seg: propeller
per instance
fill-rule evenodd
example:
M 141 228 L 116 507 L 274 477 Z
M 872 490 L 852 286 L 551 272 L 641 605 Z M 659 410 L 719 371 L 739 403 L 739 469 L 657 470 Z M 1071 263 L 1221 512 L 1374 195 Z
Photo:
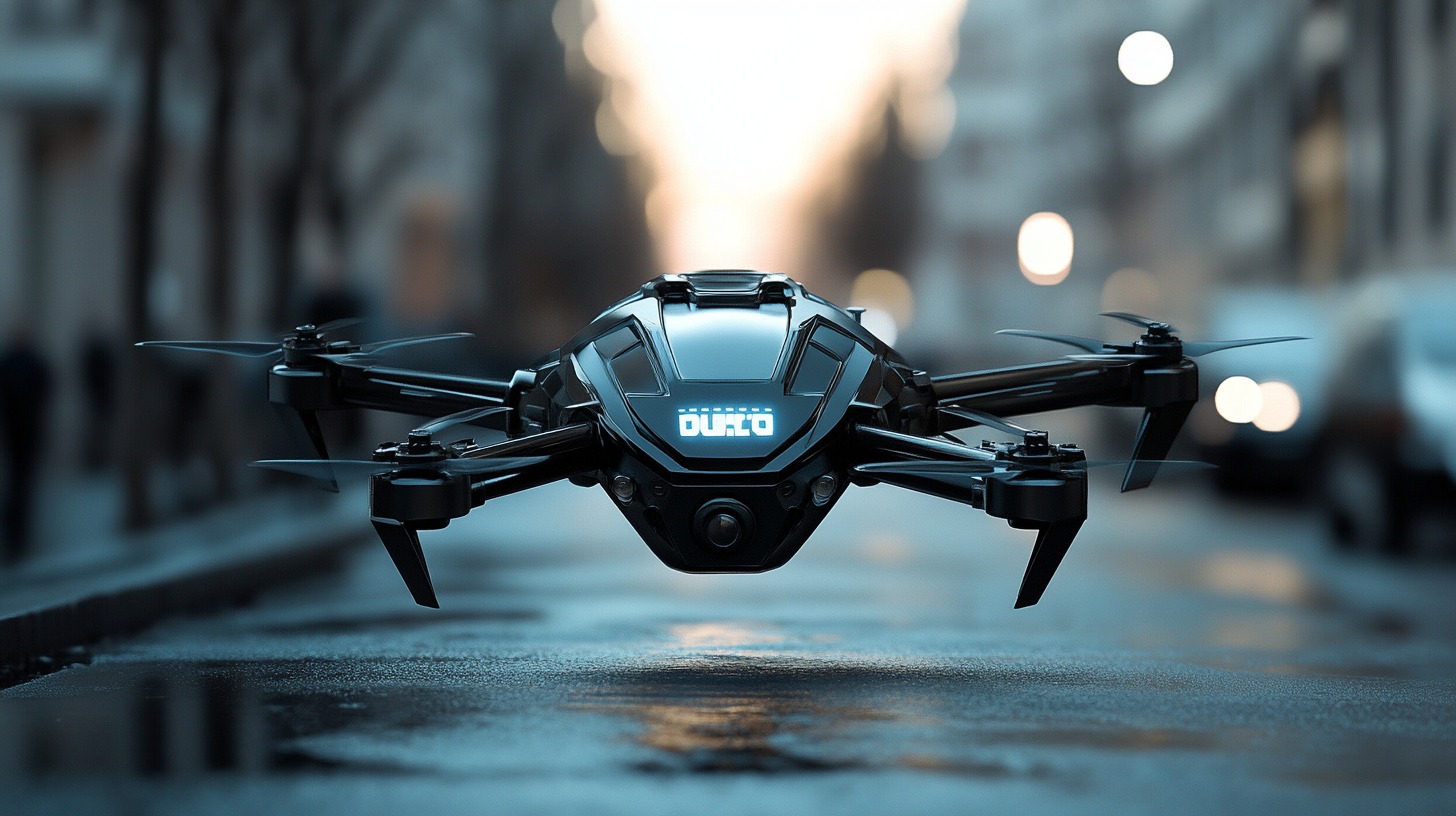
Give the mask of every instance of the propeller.
M 401 338 L 364 344 L 355 349 L 347 349 L 341 352 L 332 352 L 318 355 L 326 359 L 337 360 L 354 357 L 371 355 L 390 350 L 412 346 L 448 340 L 472 338 L 474 334 L 467 332 L 448 333 Z
M 1186 357 L 1194 358 L 1220 351 L 1248 346 L 1307 339 L 1300 336 L 1277 336 L 1221 341 L 1183 341 L 1174 334 L 1178 329 L 1170 323 L 1127 312 L 1101 312 L 1103 316 L 1123 321 L 1143 329 L 1146 333 L 1134 344 L 1117 344 L 1080 336 L 1016 329 L 999 330 L 997 334 L 1032 337 L 1068 345 L 1082 350 L 1086 354 L 1068 355 L 1072 360 L 1124 360 L 1133 361 L 1155 357 L 1169 356 L 1175 351 Z
M 981 460 L 948 461 L 944 460 L 906 460 L 902 461 L 869 463 L 854 467 L 855 472 L 874 477 L 878 474 L 896 474 L 935 477 L 958 476 L 980 476 L 1001 471 L 1029 471 L 1049 469 L 1047 465 L 1024 463 L 1008 460 L 985 461 Z M 1212 463 L 1194 460 L 1079 460 L 1057 467 L 1063 471 L 1075 471 L 1116 467 L 1165 465 L 1177 471 L 1203 471 L 1217 469 Z
M 502 406 L 485 406 L 462 411 L 433 420 L 410 431 L 409 436 L 412 440 L 416 437 L 424 437 L 432 439 L 435 434 L 452 427 L 473 422 L 487 416 L 507 412 L 512 409 Z
M 1170 323 L 1127 312 L 1115 311 L 1099 313 L 1103 316 L 1121 320 L 1149 331 L 1156 326 L 1165 327 L 1168 331 L 1175 332 L 1179 330 Z
M 468 458 L 461 457 L 447 457 L 437 461 L 420 463 L 384 460 L 318 460 L 308 459 L 286 460 L 260 460 L 250 463 L 251 467 L 273 470 L 318 479 L 364 477 L 418 467 L 424 469 L 478 475 L 513 471 L 542 461 L 542 457 Z
M 137 343 L 138 347 L 165 348 L 251 358 L 262 358 L 281 354 L 289 341 L 306 337 L 318 341 L 328 334 L 363 322 L 361 318 L 344 318 L 320 325 L 304 324 L 281 336 L 278 341 L 145 341 Z
M 470 333 L 461 332 L 400 338 L 359 345 L 350 344 L 346 341 L 326 341 L 326 336 L 339 330 L 362 323 L 360 318 L 347 318 L 320 325 L 304 324 L 285 334 L 277 341 L 169 341 L 145 341 L 135 344 L 139 347 L 164 348 L 258 359 L 281 355 L 290 349 L 316 352 L 310 356 L 334 359 L 354 355 L 367 355 L 418 344 L 471 337 Z
M 1095 354 L 1111 347 L 1101 341 L 1080 336 L 1051 333 L 1019 329 L 1004 329 L 994 332 L 999 335 L 1023 336 L 1043 339 L 1068 345 L 1082 349 L 1087 352 Z
M 291 459 L 254 461 L 250 466 L 332 481 L 336 474 L 356 477 L 369 476 L 408 469 L 430 470 L 461 474 L 481 475 L 512 471 L 541 461 L 541 457 L 478 457 L 453 455 L 434 440 L 435 435 L 447 429 L 512 410 L 502 406 L 487 406 L 468 409 L 430 421 L 410 431 L 405 442 L 382 450 L 384 458 L 369 460 Z
M 938 411 L 968 420 L 977 424 L 993 428 L 1014 436 L 1018 436 L 1025 439 L 1029 436 L 1036 435 L 1047 436 L 1045 431 L 1029 429 L 1005 419 L 988 413 L 972 409 L 949 407 L 941 407 Z

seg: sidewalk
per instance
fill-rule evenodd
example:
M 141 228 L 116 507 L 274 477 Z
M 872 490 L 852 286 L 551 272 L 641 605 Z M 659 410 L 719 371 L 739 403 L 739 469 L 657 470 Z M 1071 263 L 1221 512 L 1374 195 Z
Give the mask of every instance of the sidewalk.
M 317 490 L 279 491 L 259 494 L 138 534 L 124 535 L 115 528 L 119 492 L 111 482 L 89 478 L 48 485 L 39 508 L 34 556 L 17 567 L 0 568 L 0 687 L 57 666 L 86 660 L 85 646 L 100 639 L 135 632 L 165 617 L 235 604 L 283 582 L 305 578 L 336 565 L 351 548 L 369 540 L 365 491 L 357 487 L 336 495 Z

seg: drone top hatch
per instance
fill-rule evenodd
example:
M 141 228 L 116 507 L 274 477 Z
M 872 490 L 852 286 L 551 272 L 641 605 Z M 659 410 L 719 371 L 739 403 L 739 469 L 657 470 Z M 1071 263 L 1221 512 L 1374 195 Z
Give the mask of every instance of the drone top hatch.
M 657 556 L 669 567 L 695 573 L 760 572 L 781 566 L 797 552 L 850 485 L 891 484 L 960 502 L 1037 534 L 1015 606 L 1036 604 L 1087 516 L 1087 460 L 1083 450 L 1007 420 L 1008 416 L 1088 405 L 1134 406 L 1144 411 L 1122 482 L 1123 491 L 1149 485 L 1198 397 L 1196 357 L 1224 349 L 1299 338 L 1276 337 L 1218 342 L 1183 342 L 1170 324 L 1126 313 L 1107 313 L 1143 330 L 1131 344 L 1023 330 L 1006 331 L 1070 345 L 1080 352 L 1044 363 L 936 376 L 917 369 L 860 324 L 856 313 L 827 302 L 783 274 L 724 270 L 660 276 L 603 313 L 558 349 L 504 381 L 387 367 L 378 358 L 392 348 L 468 335 L 437 335 L 363 344 L 329 338 L 348 323 L 299 327 L 278 342 L 154 341 L 142 345 L 278 359 L 268 373 L 268 398 L 319 458 L 256 462 L 334 486 L 336 476 L 359 472 L 371 478 L 370 518 L 417 603 L 438 607 L 418 531 L 438 529 L 496 497 L 563 479 L 601 487 Z M 362 408 L 441 417 L 377 448 L 371 461 L 329 460 L 317 411 Z M 489 444 L 437 441 L 441 431 L 466 423 L 505 430 L 506 439 Z M 1010 434 L 1007 442 L 963 444 L 947 434 L 978 424 Z

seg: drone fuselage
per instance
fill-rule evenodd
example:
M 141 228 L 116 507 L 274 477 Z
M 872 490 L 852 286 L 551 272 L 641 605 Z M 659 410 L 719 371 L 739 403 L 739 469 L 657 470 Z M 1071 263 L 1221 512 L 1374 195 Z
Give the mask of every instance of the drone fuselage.
M 532 388 L 522 392 L 518 414 L 529 431 L 594 421 L 615 458 L 601 469 L 599 483 L 664 564 L 689 572 L 759 572 L 780 566 L 795 554 L 850 483 L 849 428 L 858 421 L 901 428 L 925 416 L 930 380 L 918 375 L 849 313 L 810 294 L 784 276 L 742 272 L 715 272 L 660 278 L 604 313 L 562 347 L 557 358 L 534 370 Z
M 1192 358 L 1227 349 L 1298 339 L 1290 336 L 1184 343 L 1170 324 L 1118 311 L 1105 314 L 1144 330 L 1132 344 L 1026 330 L 1010 332 L 1056 342 L 1084 353 L 1039 363 L 934 376 L 913 368 L 848 312 L 806 291 L 785 275 L 721 270 L 658 277 L 602 314 L 568 342 L 507 381 L 385 366 L 377 356 L 391 349 L 464 337 L 461 333 L 358 343 L 331 336 L 354 321 L 299 326 L 280 341 L 151 341 L 142 345 L 279 360 L 268 373 L 268 399 L 316 459 L 259 461 L 255 465 L 306 476 L 329 488 L 343 472 L 363 473 L 371 479 L 370 520 L 417 603 L 438 606 L 418 531 L 439 529 L 492 499 L 560 480 L 601 486 L 664 564 L 688 572 L 762 572 L 786 563 L 814 531 L 849 485 L 891 484 L 968 505 L 1037 535 L 1015 602 L 1019 608 L 1037 603 L 1087 516 L 1087 460 L 1082 450 L 1005 418 L 1088 405 L 1129 406 L 1144 409 L 1121 486 L 1124 492 L 1149 486 L 1198 398 L 1198 372 Z M 317 415 L 322 411 L 363 408 L 435 417 L 400 441 L 378 445 L 371 460 L 331 460 Z M 464 423 L 504 429 L 507 438 L 488 444 L 437 441 L 438 433 Z M 967 445 L 947 433 L 982 425 L 1020 440 Z

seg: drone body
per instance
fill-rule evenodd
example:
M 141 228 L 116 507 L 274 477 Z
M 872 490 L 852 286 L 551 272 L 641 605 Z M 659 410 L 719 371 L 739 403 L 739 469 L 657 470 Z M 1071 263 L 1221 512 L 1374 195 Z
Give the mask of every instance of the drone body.
M 758 572 L 779 567 L 795 554 L 850 484 L 889 483 L 966 503 L 1038 535 L 1015 605 L 1036 604 L 1086 516 L 1086 457 L 1077 446 L 1051 444 L 1044 433 L 1012 425 L 999 417 L 1092 404 L 1139 406 L 1146 409 L 1122 489 L 1148 485 L 1197 397 L 1197 369 L 1188 356 L 1292 337 L 1184 345 L 1167 324 L 1115 313 L 1147 330 L 1136 343 L 1120 345 L 1076 337 L 1019 332 L 1076 346 L 1086 353 L 1046 363 L 938 377 L 917 370 L 860 325 L 856 315 L 820 299 L 786 276 L 740 270 L 660 276 L 605 312 L 559 349 L 505 382 L 382 367 L 375 356 L 391 347 L 458 336 L 446 335 L 362 346 L 324 338 L 334 327 L 303 326 L 278 343 L 157 342 L 152 345 L 262 357 L 282 353 L 269 375 L 269 400 L 289 414 L 322 459 L 255 462 L 332 483 L 336 472 L 361 469 L 371 476 L 371 519 L 417 603 L 438 606 L 417 531 L 440 528 L 492 498 L 561 479 L 602 487 L 657 556 L 670 567 L 689 572 Z M 358 407 L 446 417 L 416 429 L 405 442 L 381 445 L 370 462 L 329 461 L 315 412 Z M 491 445 L 437 443 L 433 436 L 451 425 L 501 423 L 508 439 Z M 980 423 L 1020 436 L 1020 443 L 965 445 L 944 434 Z

